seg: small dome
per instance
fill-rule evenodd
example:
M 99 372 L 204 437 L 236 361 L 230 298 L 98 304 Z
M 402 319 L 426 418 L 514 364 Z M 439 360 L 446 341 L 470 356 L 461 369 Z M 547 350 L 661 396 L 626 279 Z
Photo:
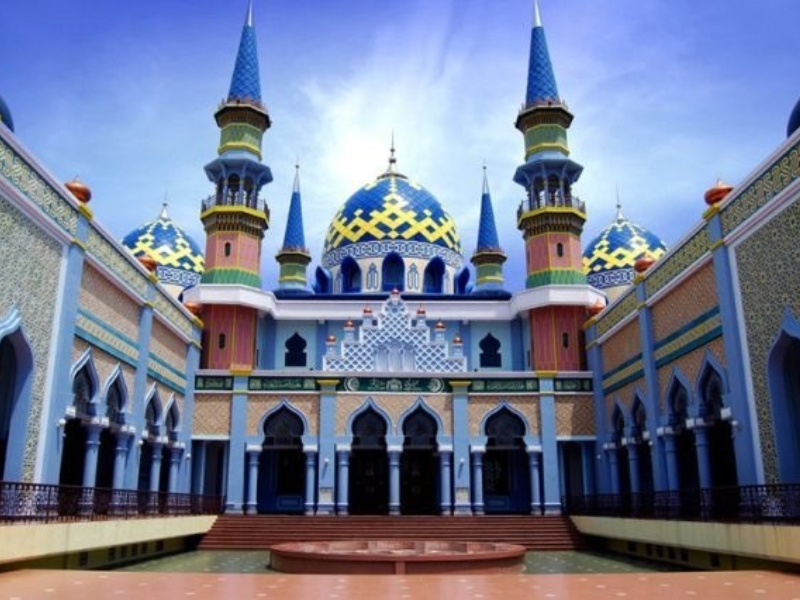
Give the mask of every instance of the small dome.
M 82 182 L 81 182 L 77 176 L 74 179 L 66 183 L 65 186 L 80 202 L 87 203 L 91 200 L 92 194 L 90 188 Z
M 0 98 L 0 121 L 9 129 L 13 132 L 14 130 L 14 125 L 12 115 L 8 106 L 1 95 Z
M 789 118 L 787 129 L 787 137 L 791 137 L 794 132 L 800 127 L 800 100 L 798 100 Z
M 131 232 L 122 240 L 122 244 L 126 247 L 137 257 L 145 255 L 156 261 L 156 273 L 161 283 L 175 285 L 185 288 L 199 284 L 204 268 L 204 258 L 197 243 L 172 221 L 167 212 L 166 205 L 157 219 L 145 224 Z
M 651 232 L 625 218 L 618 206 L 617 215 L 613 222 L 588 244 L 583 254 L 583 263 L 588 282 L 592 286 L 600 290 L 626 285 L 632 282 L 635 275 L 634 266 L 637 260 L 646 254 L 656 260 L 666 253 L 667 248 L 663 241 Z

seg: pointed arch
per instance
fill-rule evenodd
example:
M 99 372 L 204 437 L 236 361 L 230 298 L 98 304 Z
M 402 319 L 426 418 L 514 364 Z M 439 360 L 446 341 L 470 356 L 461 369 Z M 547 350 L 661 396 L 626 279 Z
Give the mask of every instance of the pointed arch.
M 284 366 L 289 367 L 307 367 L 307 355 L 306 351 L 307 345 L 307 341 L 296 330 L 286 341 L 284 345 L 285 349 L 284 362 Z
M 800 323 L 787 307 L 784 313 L 780 329 L 769 353 L 767 367 L 772 419 L 778 462 L 778 471 L 781 482 L 793 482 L 800 481 L 800 463 L 797 459 L 800 454 L 800 371 L 797 367 L 800 362 Z
M 707 350 L 702 362 L 696 384 L 695 393 L 698 400 L 698 414 L 702 416 L 712 415 L 724 406 L 724 399 L 729 390 L 726 371 L 719 361 Z
M 330 294 L 332 290 L 332 278 L 330 273 L 328 270 L 318 266 L 315 271 L 314 291 L 319 294 Z
M 689 415 L 692 403 L 691 392 L 692 387 L 685 375 L 679 369 L 675 368 L 672 372 L 667 386 L 666 403 L 667 414 L 670 425 L 681 428 L 685 427 L 685 420 Z
M 423 293 L 441 294 L 444 293 L 444 284 L 445 264 L 441 257 L 437 256 L 431 259 L 425 269 L 423 279 Z
M 163 410 L 163 408 L 156 384 L 152 384 L 150 389 L 145 399 L 145 428 L 149 436 L 156 436 L 160 435 Z
M 627 423 L 626 412 L 624 407 L 620 401 L 615 397 L 614 404 L 610 418 L 610 429 L 612 440 L 615 444 L 620 444 L 625 435 Z
M 415 401 L 398 419 L 398 433 L 402 434 L 406 419 L 407 419 L 418 410 L 420 410 L 424 412 L 434 419 L 437 429 L 437 441 L 444 431 L 444 425 L 441 418 L 437 413 L 437 412 L 427 405 L 423 398 L 418 397 Z
M 372 397 L 368 397 L 359 408 L 352 412 L 347 421 L 346 430 L 347 434 L 353 436 L 353 426 L 358 417 L 370 410 L 372 410 L 385 420 L 387 431 L 387 435 L 394 431 L 393 421 L 390 415 L 383 409 L 375 403 Z
M 266 411 L 259 420 L 258 431 L 263 433 L 269 419 L 281 411 L 285 410 L 291 413 L 300 419 L 303 427 L 303 435 L 309 434 L 309 426 L 308 421 L 304 413 L 291 404 L 287 399 L 282 399 L 280 403 Z
M 501 342 L 490 332 L 480 340 L 479 345 L 480 351 L 479 359 L 481 368 L 498 368 L 502 367 Z
M 389 252 L 383 260 L 382 269 L 382 289 L 385 291 L 391 291 L 395 289 L 402 292 L 405 288 L 405 265 L 402 257 L 397 252 Z
M 350 256 L 346 256 L 343 260 L 340 267 L 342 276 L 342 293 L 357 293 L 362 291 L 362 274 L 361 269 L 357 262 Z
M 175 394 L 173 392 L 168 399 L 166 404 L 166 408 L 164 412 L 164 434 L 168 437 L 170 441 L 176 441 L 181 428 L 181 415 L 177 403 Z
M 26 443 L 27 421 L 30 409 L 34 361 L 32 347 L 25 333 L 19 311 L 15 307 L 4 318 L 0 319 L 0 480 L 15 481 L 22 481 L 22 466 Z
M 531 435 L 530 425 L 525 415 L 520 411 L 510 404 L 509 404 L 507 400 L 503 400 L 496 406 L 486 413 L 480 423 L 479 428 L 480 434 L 487 437 L 486 426 L 488 421 L 498 413 L 505 410 L 522 420 L 524 427 L 524 436 L 527 437 Z
M 72 405 L 78 414 L 96 415 L 98 411 L 100 383 L 98 374 L 94 363 L 92 349 L 91 347 L 86 350 L 72 366 L 70 374 L 72 394 Z
M 128 405 L 128 392 L 122 369 L 121 364 L 117 363 L 104 384 L 101 394 L 101 404 L 105 406 L 105 413 L 111 423 L 120 425 L 125 423 L 125 416 Z
M 648 415 L 647 410 L 647 406 L 642 393 L 638 388 L 635 392 L 630 412 L 630 431 L 633 438 L 641 439 L 648 430 L 647 419 Z
M 469 293 L 470 272 L 468 267 L 464 266 L 456 273 L 455 278 L 455 294 L 464 295 Z

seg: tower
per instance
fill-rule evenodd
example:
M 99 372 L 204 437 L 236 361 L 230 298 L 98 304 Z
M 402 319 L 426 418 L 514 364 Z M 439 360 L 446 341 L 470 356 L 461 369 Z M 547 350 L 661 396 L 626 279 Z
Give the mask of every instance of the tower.
M 215 187 L 215 193 L 202 203 L 201 219 L 206 233 L 206 267 L 201 284 L 242 285 L 261 288 L 260 268 L 261 246 L 264 234 L 269 225 L 269 210 L 258 197 L 261 187 L 273 180 L 269 167 L 261 163 L 261 145 L 263 134 L 271 125 L 270 117 L 261 100 L 260 78 L 251 0 L 242 32 L 228 96 L 215 113 L 215 119 L 220 130 L 219 156 L 205 167 L 206 174 Z M 257 313 L 253 309 L 232 305 L 213 305 L 203 307 L 203 317 L 208 324 L 204 346 L 206 367 L 248 371 L 254 367 Z
M 476 249 L 471 259 L 476 271 L 476 284 L 472 295 L 486 295 L 495 293 L 503 290 L 504 279 L 502 265 L 508 259 L 500 246 L 495 221 L 492 203 L 485 166 L 484 166 L 481 208 Z
M 571 192 L 582 171 L 582 166 L 570 159 L 567 132 L 573 117 L 558 92 L 537 1 L 535 0 L 526 97 L 515 124 L 525 139 L 525 162 L 517 168 L 513 179 L 526 190 L 526 197 L 518 208 L 517 223 L 525 241 L 527 274 L 526 288 L 536 288 L 587 285 L 582 265 L 581 234 L 586 217 L 584 204 Z M 586 315 L 584 306 L 557 305 L 550 302 L 547 307 L 530 310 L 531 339 L 533 348 L 531 366 L 535 371 L 578 370 L 581 365 L 581 325 Z
M 307 287 L 307 278 L 306 269 L 311 260 L 309 251 L 305 244 L 300 187 L 299 176 L 299 166 L 297 164 L 283 245 L 275 257 L 280 266 L 279 283 L 279 289 L 285 293 L 310 293 Z

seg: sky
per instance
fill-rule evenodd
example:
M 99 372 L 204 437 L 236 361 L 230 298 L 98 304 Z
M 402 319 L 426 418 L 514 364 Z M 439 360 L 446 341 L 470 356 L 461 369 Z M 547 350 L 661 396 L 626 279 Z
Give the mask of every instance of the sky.
M 504 270 L 509 291 L 525 286 L 523 242 L 514 217 L 524 191 L 511 180 L 523 157 L 522 135 L 512 127 L 525 93 L 533 0 L 254 0 L 263 98 L 274 124 L 264 137 L 264 162 L 273 169 L 274 182 L 261 191 L 273 214 L 261 257 L 265 289 L 277 286 L 275 254 L 282 243 L 296 160 L 300 162 L 306 241 L 317 266 L 329 221 L 343 202 L 386 168 L 391 135 L 395 135 L 399 170 L 431 191 L 455 219 L 467 261 L 475 249 L 483 164 L 487 167 L 500 241 L 509 258 Z M 572 158 L 585 168 L 574 190 L 588 206 L 584 245 L 612 221 L 618 195 L 626 216 L 653 231 L 671 247 L 702 217 L 704 192 L 719 178 L 736 186 L 783 141 L 789 113 L 800 97 L 800 1 L 787 0 L 539 0 L 559 91 L 576 117 L 568 134 Z M 247 0 L 10 0 L 4 8 L 0 24 L 0 91 L 13 113 L 17 136 L 61 181 L 77 175 L 92 188 L 94 217 L 117 238 L 158 215 L 165 198 L 172 218 L 204 246 L 199 202 L 214 191 L 202 168 L 215 157 L 220 136 L 212 115 L 228 90 Z

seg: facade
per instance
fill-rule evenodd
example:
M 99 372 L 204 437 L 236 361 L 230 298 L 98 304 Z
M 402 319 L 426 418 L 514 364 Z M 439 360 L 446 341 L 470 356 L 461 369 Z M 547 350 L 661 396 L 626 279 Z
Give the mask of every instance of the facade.
M 117 243 L 92 217 L 88 187 L 57 182 L 15 136 L 10 109 L 0 100 L 0 393 L 0 463 L 4 480 L 225 495 L 229 511 L 320 514 L 519 514 L 560 512 L 563 496 L 798 481 L 799 378 L 793 366 L 800 355 L 797 256 L 793 244 L 800 208 L 800 107 L 793 112 L 787 141 L 737 188 L 712 188 L 701 221 L 672 249 L 621 214 L 583 250 L 586 205 L 572 191 L 584 168 L 570 156 L 567 136 L 573 117 L 559 94 L 537 6 L 533 23 L 526 97 L 515 122 L 524 139 L 523 159 L 513 178 L 526 192 L 516 214 L 526 260 L 526 289 L 507 291 L 488 180 L 475 196 L 481 207 L 479 232 L 467 265 L 454 217 L 432 193 L 402 172 L 392 147 L 386 169 L 348 198 L 331 221 L 316 271 L 308 277 L 312 254 L 305 241 L 299 172 L 288 204 L 277 289 L 265 290 L 260 279 L 262 241 L 271 226 L 269 209 L 259 193 L 273 178 L 262 154 L 262 141 L 273 121 L 262 102 L 252 7 L 246 16 L 228 95 L 214 115 L 221 134 L 216 156 L 204 169 L 213 189 L 198 211 L 206 232 L 205 253 L 164 212 Z

